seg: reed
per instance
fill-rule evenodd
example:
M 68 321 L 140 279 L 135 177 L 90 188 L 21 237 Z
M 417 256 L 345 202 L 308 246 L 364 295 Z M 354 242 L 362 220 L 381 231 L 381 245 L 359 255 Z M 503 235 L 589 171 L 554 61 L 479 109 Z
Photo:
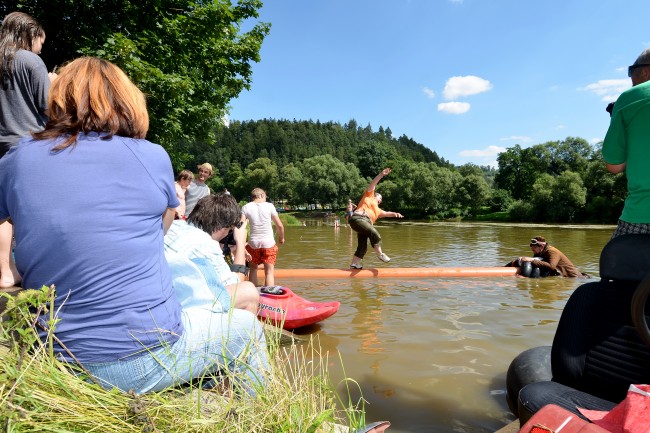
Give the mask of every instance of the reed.
M 297 218 L 294 215 L 286 213 L 280 213 L 279 216 L 280 219 L 285 226 L 301 226 L 302 222 Z
M 266 387 L 255 396 L 237 393 L 226 385 L 218 389 L 205 390 L 192 385 L 141 395 L 114 390 L 108 391 L 72 372 L 71 366 L 55 358 L 50 351 L 49 341 L 41 342 L 35 329 L 36 315 L 48 313 L 54 290 L 44 287 L 40 290 L 23 290 L 16 296 L 0 294 L 7 298 L 7 307 L 0 323 L 0 408 L 0 424 L 7 433 L 38 432 L 100 432 L 104 433 L 151 432 L 181 433 L 208 432 L 242 433 L 247 432 L 296 432 L 315 433 L 355 429 L 363 425 L 363 407 L 348 401 L 344 402 L 337 396 L 330 382 L 327 369 L 328 355 L 320 353 L 319 344 L 313 340 L 308 344 L 280 345 L 280 333 L 269 333 L 268 338 L 271 366 Z

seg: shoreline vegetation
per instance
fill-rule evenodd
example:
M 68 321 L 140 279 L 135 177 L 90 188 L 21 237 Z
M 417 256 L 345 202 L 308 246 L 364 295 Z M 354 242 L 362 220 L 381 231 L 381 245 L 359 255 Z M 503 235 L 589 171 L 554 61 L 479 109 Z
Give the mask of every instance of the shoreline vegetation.
M 199 383 L 140 395 L 114 390 L 107 391 L 96 384 L 83 380 L 83 374 L 77 367 L 74 375 L 70 365 L 56 359 L 52 351 L 53 339 L 51 335 L 44 344 L 39 338 L 36 329 L 37 317 L 43 316 L 51 327 L 57 324 L 50 314 L 54 291 L 45 286 L 39 290 L 21 290 L 15 296 L 0 292 L 7 304 L 0 323 L 0 411 L 0 423 L 5 432 L 81 432 L 96 431 L 106 433 L 141 432 L 191 433 L 196 432 L 308 432 L 353 431 L 365 424 L 364 400 L 351 401 L 350 387 L 359 388 L 353 379 L 344 379 L 342 384 L 348 395 L 338 396 L 328 374 L 329 354 L 321 354 L 318 342 L 313 340 L 303 344 L 295 341 L 288 345 L 282 345 L 280 332 L 266 332 L 271 368 L 265 389 L 259 390 L 256 397 L 237 393 L 229 384 L 233 380 L 223 380 L 217 388 L 203 390 Z M 225 372 L 222 377 L 228 378 L 231 373 Z

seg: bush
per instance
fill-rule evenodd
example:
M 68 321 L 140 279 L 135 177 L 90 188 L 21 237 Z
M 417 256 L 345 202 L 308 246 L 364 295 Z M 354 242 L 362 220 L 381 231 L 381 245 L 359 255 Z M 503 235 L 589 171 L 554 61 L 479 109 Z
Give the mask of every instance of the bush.
M 508 209 L 508 212 L 512 221 L 522 222 L 526 222 L 531 221 L 535 219 L 535 210 L 533 204 L 519 200 L 513 202 Z

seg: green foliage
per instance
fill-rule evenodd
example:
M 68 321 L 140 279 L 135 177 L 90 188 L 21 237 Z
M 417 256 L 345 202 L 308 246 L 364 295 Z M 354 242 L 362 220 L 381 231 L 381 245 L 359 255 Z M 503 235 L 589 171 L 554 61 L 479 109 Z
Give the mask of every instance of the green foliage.
M 488 205 L 491 211 L 495 212 L 506 211 L 513 202 L 512 198 L 509 191 L 502 189 L 492 189 L 491 192 L 491 196 L 488 200 Z
M 285 213 L 281 213 L 280 212 L 279 217 L 282 222 L 284 226 L 301 226 L 302 224 L 300 220 L 293 215 L 291 214 Z
M 319 204 L 334 208 L 340 207 L 347 203 L 347 197 L 360 196 L 362 191 L 357 190 L 359 175 L 358 169 L 350 163 L 346 164 L 330 155 L 322 155 L 306 159 L 298 166 L 303 176 L 303 181 L 297 188 L 300 194 L 311 204 Z
M 476 215 L 484 204 L 487 202 L 491 195 L 490 187 L 482 175 L 474 174 L 469 174 L 461 180 L 456 193 L 458 201 L 463 208 L 468 208 L 472 214 Z
M 522 200 L 515 200 L 508 209 L 508 212 L 512 221 L 519 222 L 529 222 L 534 220 L 535 216 L 535 210 L 533 204 Z
M 83 54 L 104 58 L 118 64 L 147 96 L 150 119 L 149 139 L 164 146 L 169 153 L 176 168 L 180 169 L 190 161 L 191 157 L 179 142 L 214 141 L 214 131 L 221 127 L 228 103 L 245 89 L 249 89 L 252 77 L 251 63 L 260 61 L 259 52 L 263 40 L 270 30 L 270 24 L 255 22 L 262 4 L 260 0 L 239 0 L 234 6 L 230 0 L 145 0 L 138 2 L 123 0 L 50 0 L 46 2 L 35 0 L 21 0 L 2 3 L 2 12 L 21 9 L 38 19 L 45 28 L 48 44 L 44 47 L 42 56 L 49 70 Z M 247 32 L 240 31 L 244 22 L 252 24 Z
M 276 195 L 276 187 L 279 180 L 278 167 L 267 157 L 257 159 L 245 168 L 242 176 L 235 180 L 235 187 L 237 191 L 247 191 L 249 196 L 253 188 L 262 188 L 270 199 L 274 199 Z
M 96 431 L 116 433 L 143 432 L 196 433 L 217 431 L 227 433 L 262 432 L 302 432 L 323 433 L 333 431 L 335 423 L 355 431 L 365 419 L 363 403 L 343 402 L 341 411 L 336 408 L 337 395 L 328 380 L 328 355 L 321 353 L 316 342 L 310 341 L 303 345 L 292 345 L 270 353 L 270 371 L 266 378 L 266 385 L 255 398 L 248 395 L 234 395 L 228 384 L 221 389 L 205 390 L 192 383 L 184 387 L 139 395 L 114 389 L 108 391 L 89 381 L 84 380 L 83 368 L 57 360 L 37 336 L 36 321 L 39 315 L 52 312 L 48 308 L 54 297 L 54 289 L 44 287 L 40 290 L 23 290 L 16 297 L 1 293 L 8 301 L 0 327 L 0 421 L 3 431 L 15 433 L 32 432 L 81 432 Z M 267 343 L 277 349 L 280 333 L 267 327 Z

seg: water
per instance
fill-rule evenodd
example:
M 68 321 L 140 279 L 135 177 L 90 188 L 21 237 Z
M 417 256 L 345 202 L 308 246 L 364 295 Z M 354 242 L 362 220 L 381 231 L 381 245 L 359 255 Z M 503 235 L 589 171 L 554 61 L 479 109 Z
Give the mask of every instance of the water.
M 287 285 L 300 295 L 314 301 L 338 300 L 342 304 L 338 313 L 321 323 L 297 332 L 317 338 L 323 352 L 329 352 L 329 372 L 341 396 L 348 392 L 341 378 L 348 377 L 359 383 L 349 390 L 355 400 L 362 394 L 366 402 L 367 421 L 390 420 L 393 433 L 435 432 L 480 433 L 493 432 L 514 420 L 505 401 L 505 373 L 512 359 L 526 348 L 551 344 L 559 316 L 568 297 L 584 280 L 559 278 L 533 279 L 510 277 L 484 278 L 361 279 L 309 280 L 287 279 L 275 283 Z M 475 223 L 437 223 L 381 222 L 378 227 L 383 239 L 383 249 L 392 259 L 391 263 L 383 264 L 371 253 L 365 258 L 364 267 L 419 267 L 500 266 L 519 256 L 532 254 L 527 243 L 532 236 L 541 235 L 565 253 L 581 270 L 597 277 L 600 252 L 611 236 L 614 226 L 566 226 Z M 321 221 L 308 221 L 306 227 L 286 227 L 286 244 L 280 247 L 277 268 L 346 268 L 356 246 L 356 237 L 348 227 L 335 228 Z

